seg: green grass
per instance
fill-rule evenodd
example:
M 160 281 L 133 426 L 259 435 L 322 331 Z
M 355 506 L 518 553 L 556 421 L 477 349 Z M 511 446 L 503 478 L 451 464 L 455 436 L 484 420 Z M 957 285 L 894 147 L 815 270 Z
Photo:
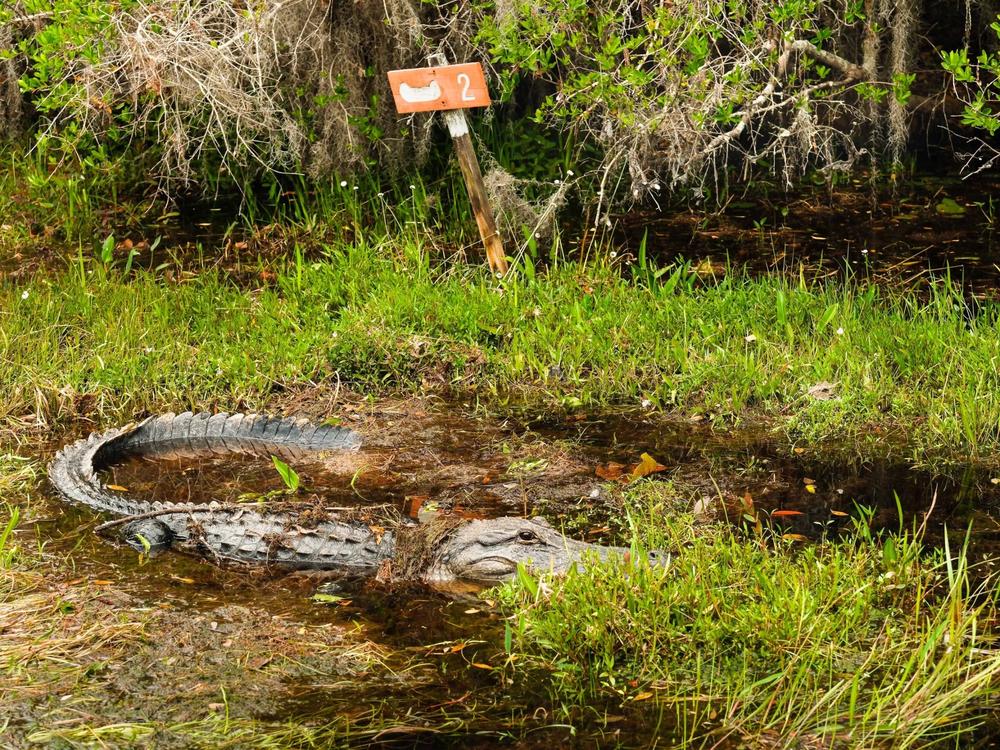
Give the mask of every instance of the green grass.
M 7 573 L 16 570 L 22 561 L 22 551 L 14 541 L 14 532 L 20 522 L 22 511 L 22 506 L 26 506 L 27 490 L 37 481 L 37 464 L 32 460 L 11 454 L 0 453 L 0 576 L 0 581 L 4 581 Z
M 632 520 L 643 543 L 673 552 L 669 566 L 657 570 L 641 564 L 595 567 L 555 580 L 524 575 L 497 592 L 509 615 L 509 649 L 522 655 L 511 664 L 547 669 L 557 705 L 586 705 L 601 693 L 617 693 L 625 703 L 648 701 L 665 706 L 676 718 L 675 731 L 685 745 L 729 735 L 779 747 L 925 747 L 967 735 L 989 717 L 1000 687 L 1000 650 L 996 646 L 994 582 L 971 588 L 964 550 L 924 557 L 912 535 L 875 540 L 862 520 L 851 538 L 807 546 L 743 534 L 729 525 L 705 526 L 677 509 L 677 500 L 669 485 L 650 484 L 630 493 L 628 506 L 645 515 Z
M 143 271 L 124 276 L 87 259 L 56 275 L 19 285 L 0 284 L 0 421 L 33 413 L 43 419 L 73 415 L 79 395 L 107 420 L 130 416 L 137 410 L 264 403 L 275 389 L 298 382 L 339 379 L 364 391 L 413 390 L 423 379 L 488 396 L 495 405 L 519 401 L 549 407 L 651 404 L 727 426 L 766 417 L 796 438 L 819 444 L 897 431 L 916 455 L 951 455 L 997 461 L 1000 441 L 1000 321 L 990 307 L 968 321 L 960 301 L 945 282 L 932 288 L 929 301 L 885 290 L 733 275 L 706 284 L 685 267 L 668 269 L 653 286 L 632 282 L 602 263 L 557 263 L 543 273 L 524 263 L 515 277 L 501 284 L 478 271 L 433 261 L 429 248 L 412 239 L 330 248 L 321 262 L 293 261 L 279 269 L 276 280 L 257 289 L 241 288 L 216 271 L 204 271 L 180 284 Z M 822 381 L 836 383 L 836 399 L 818 402 L 807 389 Z

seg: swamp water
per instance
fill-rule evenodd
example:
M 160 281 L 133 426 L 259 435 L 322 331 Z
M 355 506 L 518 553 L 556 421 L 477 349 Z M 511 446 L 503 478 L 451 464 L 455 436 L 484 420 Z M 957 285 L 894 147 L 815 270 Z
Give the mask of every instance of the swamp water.
M 716 214 L 634 212 L 618 218 L 615 233 L 624 260 L 635 260 L 644 242 L 646 257 L 661 265 L 680 259 L 688 261 L 699 275 L 721 277 L 729 267 L 756 275 L 783 273 L 813 281 L 861 280 L 906 289 L 920 289 L 933 278 L 950 277 L 971 304 L 1000 300 L 1000 243 L 996 234 L 999 205 L 992 196 L 1000 195 L 1000 180 L 995 173 L 982 173 L 966 180 L 933 176 L 916 177 L 902 185 L 898 196 L 886 188 L 867 188 L 859 183 L 849 187 L 804 189 L 790 195 L 778 190 L 773 198 L 734 197 Z
M 98 582 L 111 603 L 156 614 L 148 646 L 111 681 L 117 691 L 106 718 L 121 721 L 151 714 L 163 721 L 181 723 L 214 711 L 266 721 L 338 725 L 340 740 L 357 745 L 489 747 L 512 740 L 518 747 L 569 746 L 670 747 L 669 722 L 651 705 L 622 706 L 613 700 L 568 718 L 556 715 L 540 674 L 504 671 L 503 620 L 473 587 L 456 587 L 447 592 L 311 574 L 227 569 L 171 552 L 145 561 L 131 549 L 114 547 L 90 532 L 101 520 L 87 510 L 69 507 L 53 496 L 43 480 L 44 501 L 34 503 L 22 538 L 34 534 L 69 585 Z M 927 517 L 927 542 L 938 543 L 945 527 L 962 534 L 971 522 L 974 556 L 991 556 L 1000 549 L 1000 490 L 989 471 L 969 470 L 945 477 L 914 471 L 899 463 L 829 461 L 790 452 L 764 434 L 714 432 L 706 426 L 636 412 L 559 418 L 491 420 L 454 406 L 407 403 L 381 408 L 376 405 L 344 421 L 360 431 L 365 443 L 358 453 L 295 464 L 308 502 L 337 507 L 387 505 L 416 520 L 445 511 L 474 517 L 542 513 L 580 539 L 621 542 L 624 524 L 607 501 L 605 474 L 637 463 L 645 452 L 667 467 L 648 481 L 672 480 L 706 508 L 706 516 L 739 518 L 748 495 L 759 513 L 781 530 L 815 538 L 847 529 L 860 505 L 871 509 L 875 527 L 912 528 Z M 235 456 L 162 460 L 133 459 L 108 470 L 105 481 L 143 498 L 192 502 L 264 502 L 284 487 L 270 460 Z M 57 704 L 41 711 L 54 720 L 72 722 Z M 313 599 L 323 580 L 330 595 Z M 37 722 L 37 709 L 24 709 Z

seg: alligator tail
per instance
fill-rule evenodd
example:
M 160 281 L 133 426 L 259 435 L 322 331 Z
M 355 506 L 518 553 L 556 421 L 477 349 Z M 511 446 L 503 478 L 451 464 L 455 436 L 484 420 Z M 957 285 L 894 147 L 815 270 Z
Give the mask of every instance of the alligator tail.
M 358 449 L 360 436 L 347 428 L 312 424 L 301 418 L 277 418 L 254 414 L 187 414 L 155 416 L 137 424 L 94 434 L 70 444 L 58 452 L 48 468 L 49 479 L 67 501 L 117 515 L 140 517 L 129 525 L 125 540 L 139 534 L 148 540 L 152 532 L 167 547 L 174 541 L 223 561 L 275 564 L 297 568 L 371 568 L 393 553 L 394 539 L 392 532 L 376 534 L 365 525 L 329 518 L 307 529 L 299 528 L 292 513 L 227 507 L 213 503 L 203 506 L 144 500 L 108 490 L 100 478 L 99 471 L 132 455 L 167 457 L 236 453 L 280 456 L 292 460 L 311 452 Z

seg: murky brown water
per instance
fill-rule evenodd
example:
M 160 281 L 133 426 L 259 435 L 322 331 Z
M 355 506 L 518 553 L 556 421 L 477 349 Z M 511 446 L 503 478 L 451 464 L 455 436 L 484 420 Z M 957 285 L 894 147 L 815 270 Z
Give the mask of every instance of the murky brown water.
M 725 435 L 703 426 L 640 413 L 495 420 L 474 415 L 457 406 L 408 403 L 354 414 L 366 446 L 349 460 L 300 463 L 296 468 L 309 495 L 335 506 L 387 503 L 412 516 L 449 510 L 479 517 L 540 512 L 565 523 L 579 537 L 617 541 L 622 525 L 610 517 L 598 471 L 615 462 L 629 466 L 645 451 L 669 468 L 657 478 L 675 478 L 708 500 L 710 509 L 736 508 L 748 493 L 762 511 L 795 510 L 802 513 L 775 521 L 782 529 L 815 537 L 847 527 L 859 504 L 874 509 L 875 524 L 892 529 L 916 523 L 930 510 L 928 540 L 933 543 L 944 527 L 963 530 L 972 520 L 974 541 L 982 554 L 1000 549 L 1000 490 L 988 472 L 971 469 L 948 476 L 911 471 L 905 465 L 871 461 L 842 462 L 798 455 L 751 431 Z M 101 580 L 138 603 L 184 615 L 191 628 L 223 627 L 199 638 L 258 627 L 249 612 L 299 627 L 336 629 L 348 649 L 352 642 L 379 644 L 387 671 L 378 678 L 333 677 L 328 671 L 304 669 L 254 711 L 258 718 L 322 722 L 345 716 L 400 716 L 399 745 L 490 747 L 509 735 L 523 747 L 566 746 L 648 747 L 666 726 L 656 710 L 624 709 L 610 702 L 570 721 L 555 718 L 541 678 L 508 683 L 503 671 L 470 666 L 503 663 L 503 621 L 471 591 L 434 592 L 420 587 L 391 589 L 368 580 L 334 579 L 333 590 L 344 599 L 332 606 L 311 601 L 320 577 L 271 571 L 234 571 L 172 553 L 143 562 L 132 550 L 112 546 L 89 532 L 100 521 L 89 511 L 70 507 L 50 495 L 32 507 L 33 531 L 54 558 L 72 557 L 74 576 L 83 581 Z M 283 484 L 267 459 L 213 459 L 133 460 L 109 470 L 107 480 L 143 497 L 197 502 L 241 500 L 241 495 L 279 491 Z
M 618 239 L 634 259 L 645 235 L 647 257 L 661 263 L 682 259 L 690 261 L 702 275 L 724 275 L 727 263 L 755 274 L 785 273 L 814 280 L 853 278 L 912 289 L 946 274 L 962 287 L 969 299 L 1000 299 L 1000 243 L 997 236 L 1000 204 L 991 202 L 1000 187 L 1000 180 L 995 173 L 984 173 L 965 181 L 938 177 L 920 177 L 901 183 L 897 196 L 884 187 L 876 189 L 861 184 L 833 189 L 800 190 L 790 195 L 776 190 L 772 198 L 732 199 L 719 214 L 634 212 L 618 220 Z

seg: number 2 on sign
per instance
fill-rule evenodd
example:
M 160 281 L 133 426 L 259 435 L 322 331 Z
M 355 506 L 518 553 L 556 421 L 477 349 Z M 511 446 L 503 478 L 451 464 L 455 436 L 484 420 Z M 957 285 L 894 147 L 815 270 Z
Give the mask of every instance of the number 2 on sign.
M 469 90 L 471 86 L 471 80 L 468 74 L 464 73 L 459 73 L 456 80 L 462 85 L 462 92 L 461 97 L 463 101 L 475 101 L 475 96 L 471 94 Z

